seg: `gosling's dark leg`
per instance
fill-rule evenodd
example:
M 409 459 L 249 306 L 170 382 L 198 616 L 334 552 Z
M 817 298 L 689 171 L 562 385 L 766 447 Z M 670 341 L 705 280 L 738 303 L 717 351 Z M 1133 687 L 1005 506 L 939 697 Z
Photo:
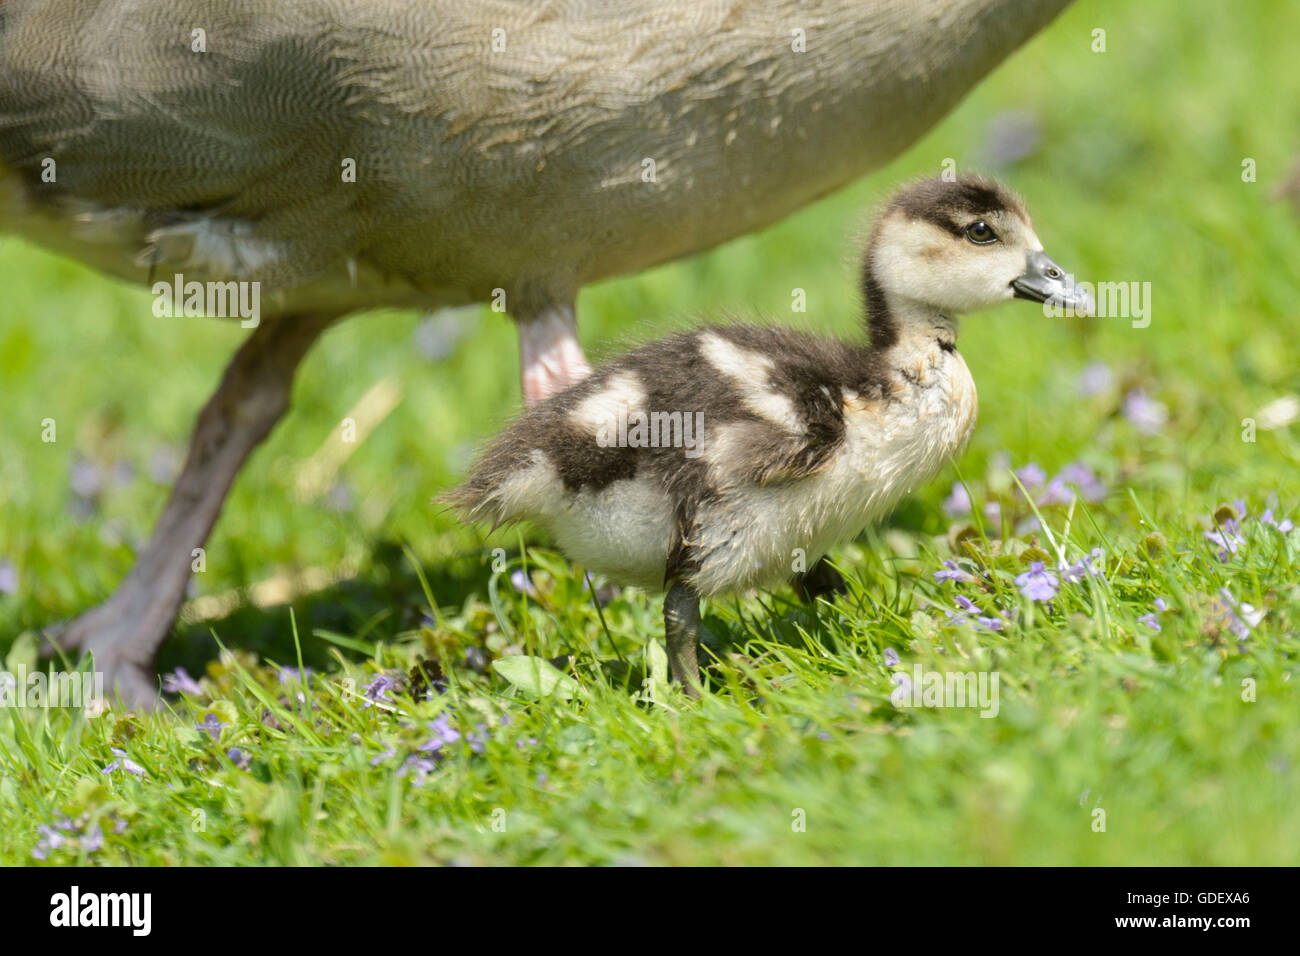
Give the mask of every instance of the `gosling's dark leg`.
M 697 700 L 700 696 L 700 678 L 697 656 L 699 625 L 699 597 L 693 589 L 679 582 L 675 582 L 670 586 L 664 601 L 664 613 L 667 649 L 672 677 L 682 684 L 688 696 Z
M 837 594 L 847 593 L 847 583 L 841 574 L 823 557 L 809 571 L 794 576 L 792 583 L 796 593 L 803 602 L 811 603 L 820 597 L 830 598 Z

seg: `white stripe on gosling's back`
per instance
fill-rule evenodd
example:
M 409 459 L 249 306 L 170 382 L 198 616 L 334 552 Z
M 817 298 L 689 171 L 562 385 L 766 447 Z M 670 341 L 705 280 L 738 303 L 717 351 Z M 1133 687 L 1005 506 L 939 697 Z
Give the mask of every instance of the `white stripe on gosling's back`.
M 599 436 L 616 427 L 621 414 L 626 421 L 635 412 L 643 410 L 647 402 L 646 392 L 639 379 L 634 373 L 624 371 L 614 375 L 596 391 L 584 399 L 572 412 L 570 416 L 572 422 L 583 431 Z
M 716 370 L 732 382 L 740 392 L 742 402 L 747 409 L 766 420 L 795 432 L 802 431 L 803 425 L 790 398 L 771 388 L 770 375 L 774 365 L 771 358 L 756 351 L 738 346 L 716 333 L 706 332 L 700 336 L 700 352 Z

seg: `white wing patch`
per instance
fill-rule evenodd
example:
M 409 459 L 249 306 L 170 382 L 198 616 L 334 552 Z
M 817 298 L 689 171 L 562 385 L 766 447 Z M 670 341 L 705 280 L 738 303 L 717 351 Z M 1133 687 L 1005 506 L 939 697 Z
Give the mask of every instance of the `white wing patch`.
M 619 372 L 611 377 L 600 389 L 587 397 L 570 414 L 571 421 L 579 428 L 593 436 L 612 433 L 616 429 L 621 415 L 625 422 L 635 411 L 643 411 L 647 401 L 645 390 L 635 374 L 628 372 Z
M 770 422 L 796 433 L 803 432 L 803 423 L 798 415 L 790 398 L 771 387 L 770 376 L 773 366 L 771 358 L 758 352 L 738 346 L 715 333 L 706 333 L 700 337 L 700 351 L 717 372 L 730 380 L 740 391 L 743 404 L 748 410 Z

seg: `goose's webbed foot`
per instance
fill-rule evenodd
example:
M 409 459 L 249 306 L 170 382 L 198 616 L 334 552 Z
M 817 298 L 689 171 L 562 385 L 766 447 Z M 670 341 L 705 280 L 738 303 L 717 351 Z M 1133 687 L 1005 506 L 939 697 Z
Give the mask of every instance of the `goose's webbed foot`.
M 823 556 L 809 571 L 795 575 L 792 582 L 795 592 L 803 602 L 812 603 L 822 597 L 830 599 L 839 594 L 847 593 L 848 587 L 842 575 Z
M 670 587 L 664 600 L 664 615 L 667 649 L 672 677 L 682 684 L 688 696 L 697 700 L 701 694 L 701 686 L 697 655 L 700 619 L 698 594 L 691 587 L 675 581 Z

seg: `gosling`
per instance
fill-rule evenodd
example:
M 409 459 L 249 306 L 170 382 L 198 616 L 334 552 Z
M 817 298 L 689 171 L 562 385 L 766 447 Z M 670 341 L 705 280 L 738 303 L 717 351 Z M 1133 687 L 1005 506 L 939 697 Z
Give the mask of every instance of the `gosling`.
M 444 497 L 469 520 L 531 521 L 548 530 L 567 557 L 614 581 L 665 593 L 666 640 L 672 675 L 693 698 L 701 693 L 697 653 L 700 599 L 792 581 L 806 598 L 843 585 L 823 557 L 829 548 L 851 539 L 964 450 L 977 418 L 977 395 L 970 372 L 955 346 L 958 315 L 1018 298 L 1089 313 L 1092 302 L 1045 252 L 1022 202 L 997 183 L 969 175 L 952 181 L 931 178 L 901 188 L 884 206 L 864 251 L 861 279 L 869 342 L 842 341 L 798 330 L 745 324 L 710 325 L 640 346 L 524 414 L 487 445 L 465 483 Z

